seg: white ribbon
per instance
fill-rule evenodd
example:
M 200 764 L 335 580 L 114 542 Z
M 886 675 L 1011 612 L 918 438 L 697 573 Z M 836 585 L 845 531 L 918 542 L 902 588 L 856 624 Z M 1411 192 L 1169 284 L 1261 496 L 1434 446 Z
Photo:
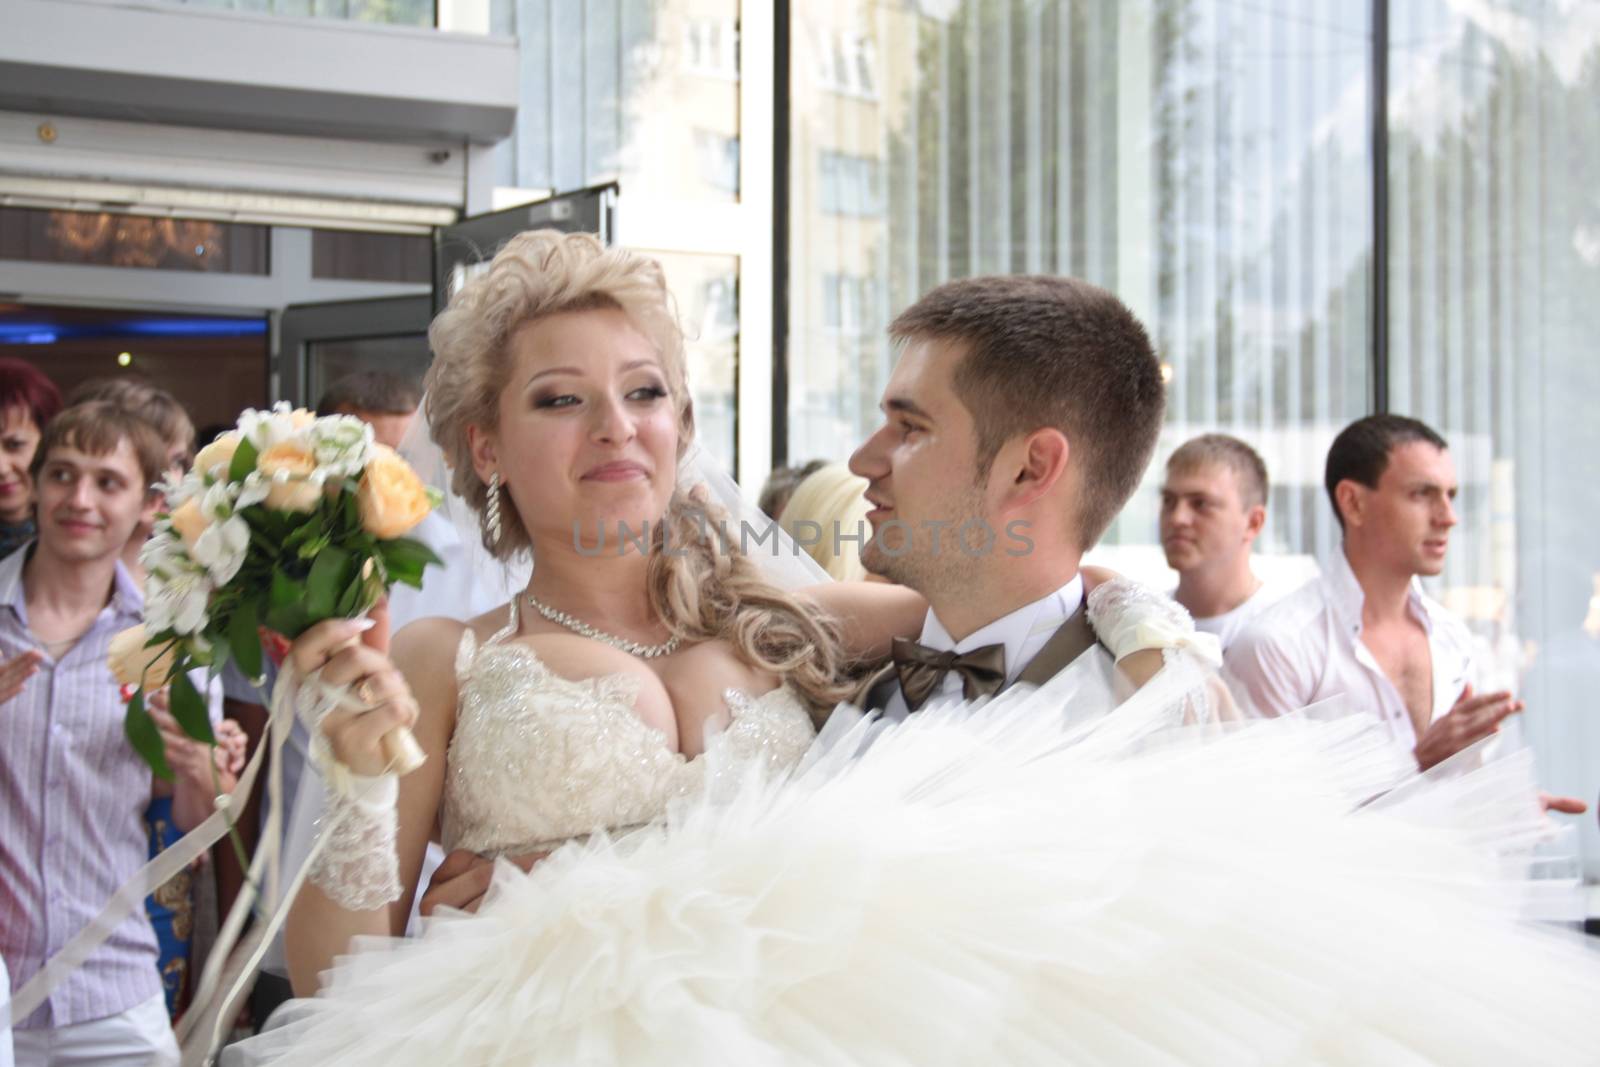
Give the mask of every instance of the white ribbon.
M 297 681 L 291 663 L 285 662 L 270 698 L 266 742 L 258 746 L 241 773 L 235 791 L 205 820 L 150 861 L 117 890 L 93 921 L 84 927 L 20 989 L 9 1007 L 13 1022 L 25 1019 L 69 976 L 157 889 L 222 838 L 230 828 L 230 812 L 244 809 L 268 750 L 272 755 L 266 790 L 266 815 L 259 844 L 239 895 L 221 926 L 190 1005 L 175 1035 L 182 1048 L 181 1067 L 199 1067 L 212 1061 L 272 941 L 285 922 L 293 900 L 326 841 L 327 834 L 318 834 L 303 865 L 289 878 L 288 892 L 279 894 L 283 816 L 282 753 L 298 709 L 315 735 L 322 716 L 350 695 L 347 688 L 325 685 L 316 675 Z M 393 775 L 356 782 L 363 801 L 368 788 L 378 794 L 382 784 L 393 790 Z M 243 929 L 259 897 L 267 913 L 243 939 Z
M 59 984 L 75 971 L 158 888 L 188 866 L 230 830 L 233 809 L 242 809 L 252 790 L 264 756 L 271 747 L 274 788 L 268 788 L 268 829 L 251 865 L 250 875 L 213 948 L 213 960 L 228 954 L 247 915 L 253 884 L 270 857 L 275 871 L 278 843 L 271 833 L 281 815 L 281 747 L 288 734 L 287 721 L 279 724 L 278 693 L 274 693 L 269 729 L 270 743 L 259 746 L 244 768 L 233 794 L 199 825 L 148 862 L 113 895 L 99 913 L 18 990 L 10 1008 L 13 1026 L 36 1010 Z M 281 677 L 277 689 L 284 687 Z

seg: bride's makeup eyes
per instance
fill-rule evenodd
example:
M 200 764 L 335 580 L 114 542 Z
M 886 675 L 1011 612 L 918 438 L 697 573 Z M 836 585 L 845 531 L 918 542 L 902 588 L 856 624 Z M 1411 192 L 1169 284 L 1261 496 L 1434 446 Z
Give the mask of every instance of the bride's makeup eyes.
M 548 410 L 569 408 L 581 403 L 581 397 L 571 393 L 551 393 L 536 395 L 533 402 L 536 408 Z M 626 399 L 636 402 L 651 403 L 667 397 L 668 393 L 663 385 L 652 383 L 630 390 L 626 395 Z

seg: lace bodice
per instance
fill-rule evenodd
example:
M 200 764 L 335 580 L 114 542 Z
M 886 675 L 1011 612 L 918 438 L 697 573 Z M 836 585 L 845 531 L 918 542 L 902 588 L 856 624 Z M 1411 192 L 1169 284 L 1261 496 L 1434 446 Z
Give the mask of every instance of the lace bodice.
M 470 630 L 465 633 L 457 656 L 458 715 L 448 754 L 442 813 L 442 842 L 446 850 L 463 848 L 483 854 L 514 855 L 543 850 L 575 837 L 640 825 L 663 817 L 669 802 L 703 788 L 707 772 L 705 758 L 689 759 L 672 749 L 663 734 L 639 718 L 634 709 L 639 679 L 623 673 L 572 681 L 553 673 L 530 646 L 494 638 L 479 647 Z M 734 689 L 724 693 L 732 724 L 713 742 L 719 767 L 761 760 L 777 771 L 794 765 L 809 746 L 815 733 L 803 700 L 786 685 L 754 699 Z

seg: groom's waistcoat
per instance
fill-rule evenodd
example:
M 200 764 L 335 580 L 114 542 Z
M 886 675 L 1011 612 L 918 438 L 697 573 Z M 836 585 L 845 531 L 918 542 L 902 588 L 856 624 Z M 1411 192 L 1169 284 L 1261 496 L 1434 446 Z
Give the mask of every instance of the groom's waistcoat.
M 1065 669 L 1074 661 L 1097 644 L 1098 638 L 1089 622 L 1085 605 L 1081 601 L 1076 611 L 1062 624 L 1010 685 L 1020 683 L 1041 686 Z M 854 703 L 866 710 L 883 710 L 897 691 L 898 678 L 892 662 L 874 672 L 858 689 Z

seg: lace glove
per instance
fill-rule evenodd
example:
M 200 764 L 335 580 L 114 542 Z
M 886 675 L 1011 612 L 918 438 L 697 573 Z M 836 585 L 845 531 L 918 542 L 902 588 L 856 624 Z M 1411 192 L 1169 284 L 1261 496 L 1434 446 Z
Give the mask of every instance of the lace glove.
M 377 776 L 356 775 L 336 757 L 320 726 L 322 718 L 345 696 L 344 692 L 322 684 L 315 673 L 299 683 L 295 696 L 296 710 L 311 735 L 309 758 L 322 776 L 326 789 L 325 809 L 319 823 L 320 839 L 306 877 L 339 906 L 352 911 L 371 911 L 398 900 L 402 894 L 397 849 L 397 824 L 398 776 L 391 771 Z M 285 671 L 278 684 L 291 684 Z
M 306 876 L 335 903 L 350 911 L 370 911 L 398 900 L 401 894 L 397 848 L 397 822 L 398 776 L 391 772 L 373 777 L 352 774 L 342 764 L 323 765 L 327 785 L 325 808 L 318 831 L 325 836 Z
M 1099 638 L 1119 661 L 1132 653 L 1147 649 L 1161 649 L 1164 663 L 1179 649 L 1186 649 L 1216 668 L 1222 663 L 1220 643 L 1215 635 L 1196 632 L 1189 612 L 1174 601 L 1131 579 L 1118 578 L 1095 587 L 1086 599 L 1089 621 Z

